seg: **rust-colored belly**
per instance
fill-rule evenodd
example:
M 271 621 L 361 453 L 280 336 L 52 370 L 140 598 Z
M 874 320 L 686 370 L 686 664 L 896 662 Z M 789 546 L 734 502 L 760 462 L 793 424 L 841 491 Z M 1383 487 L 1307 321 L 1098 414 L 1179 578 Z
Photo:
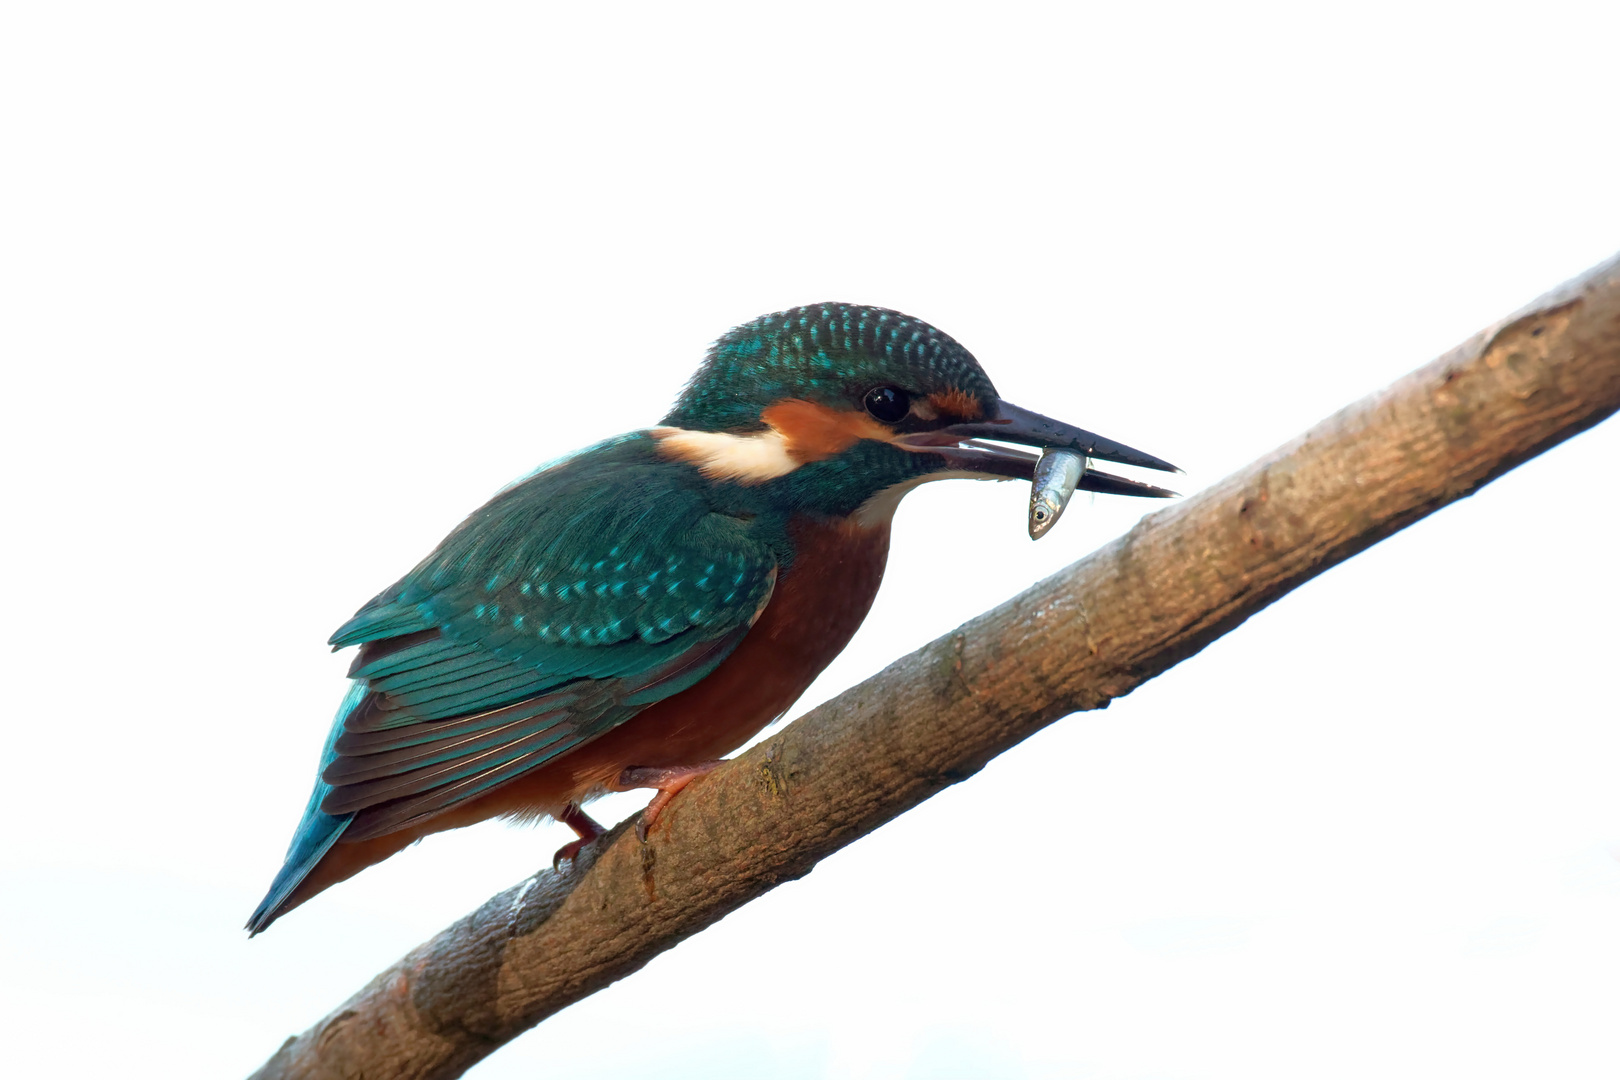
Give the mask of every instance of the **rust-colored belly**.
M 868 613 L 882 579 L 889 547 L 889 525 L 862 529 L 849 522 L 824 523 L 801 519 L 791 528 L 797 556 L 792 567 L 780 575 L 770 602 L 738 647 L 716 670 L 692 687 L 651 706 L 603 736 L 487 794 L 399 832 L 352 843 L 337 843 L 288 900 L 287 911 L 333 884 L 393 854 L 423 836 L 499 816 L 557 816 L 565 806 L 603 791 L 626 767 L 688 765 L 719 758 L 737 749 L 789 708 L 816 677 L 846 645 Z

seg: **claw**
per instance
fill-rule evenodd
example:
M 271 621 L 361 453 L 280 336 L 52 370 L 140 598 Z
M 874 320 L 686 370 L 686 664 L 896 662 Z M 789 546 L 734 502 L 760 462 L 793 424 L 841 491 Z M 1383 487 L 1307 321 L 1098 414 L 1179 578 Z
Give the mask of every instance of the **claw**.
M 561 864 L 565 861 L 575 861 L 580 852 L 592 841 L 583 837 L 569 842 L 558 849 L 554 855 L 552 865 L 553 871 L 561 872 Z
M 566 860 L 573 862 L 586 846 L 607 832 L 600 824 L 586 814 L 577 803 L 569 803 L 555 819 L 569 827 L 579 835 L 577 839 L 566 844 L 557 850 L 553 859 L 553 870 L 560 872 L 561 863 Z
M 674 797 L 692 781 L 712 771 L 724 762 L 716 760 L 689 766 L 657 767 L 629 767 L 623 770 L 613 788 L 620 791 L 649 787 L 656 788 L 658 792 L 645 809 L 636 827 L 637 838 L 644 844 L 647 840 L 649 831 L 662 811 Z

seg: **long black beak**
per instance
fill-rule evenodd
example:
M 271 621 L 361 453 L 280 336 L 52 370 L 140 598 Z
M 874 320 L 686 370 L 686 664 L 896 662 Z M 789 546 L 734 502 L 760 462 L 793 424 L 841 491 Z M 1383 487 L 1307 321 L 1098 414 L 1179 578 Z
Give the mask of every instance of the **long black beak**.
M 998 399 L 989 419 L 959 424 L 938 430 L 904 437 L 900 443 L 907 448 L 940 455 L 946 459 L 948 467 L 1032 481 L 1038 455 L 981 441 L 1008 442 L 1046 449 L 1068 449 L 1087 457 L 1166 472 L 1182 472 L 1179 468 L 1158 457 Z M 1172 491 L 1086 468 L 1077 489 L 1112 494 L 1164 498 L 1177 496 Z
M 1159 458 L 1085 430 L 1025 409 L 1005 401 L 998 401 L 993 419 L 955 425 L 944 430 L 957 438 L 994 440 L 1048 448 L 1070 449 L 1087 457 L 1166 472 L 1182 472 L 1179 468 Z

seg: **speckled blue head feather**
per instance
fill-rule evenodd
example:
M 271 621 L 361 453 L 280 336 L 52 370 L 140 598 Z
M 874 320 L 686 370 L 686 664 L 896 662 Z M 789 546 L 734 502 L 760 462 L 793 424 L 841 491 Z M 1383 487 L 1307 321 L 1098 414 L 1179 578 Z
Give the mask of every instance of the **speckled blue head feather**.
M 903 372 L 912 375 L 913 391 L 955 390 L 980 400 L 995 400 L 997 392 L 973 355 L 950 336 L 923 321 L 889 309 L 831 302 L 804 306 L 761 317 L 731 330 L 716 342 L 664 421 L 668 426 L 715 431 L 759 429 L 761 407 L 783 399 L 802 398 L 828 404 L 846 404 L 877 385 L 894 382 Z

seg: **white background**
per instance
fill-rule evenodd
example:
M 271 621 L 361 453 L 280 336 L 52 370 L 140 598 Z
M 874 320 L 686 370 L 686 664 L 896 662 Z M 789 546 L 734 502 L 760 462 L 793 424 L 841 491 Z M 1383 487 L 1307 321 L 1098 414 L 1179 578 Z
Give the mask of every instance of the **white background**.
M 424 937 L 547 860 L 566 832 L 490 825 L 436 837 L 320 897 L 250 943 L 239 928 L 272 877 L 303 803 L 348 660 L 322 646 L 328 633 L 504 482 L 571 448 L 657 420 L 712 338 L 756 314 L 825 298 L 883 304 L 932 320 L 975 351 L 1005 396 L 1182 463 L 1196 491 L 1620 248 L 1620 115 L 1615 4 L 1006 5 L 72 4 L 8 4 L 0 30 L 0 349 L 4 358 L 5 780 L 0 786 L 0 1024 L 13 1076 L 240 1076 Z M 1615 423 L 1581 436 L 1315 581 L 1108 711 L 1066 719 L 960 785 L 500 1051 L 471 1076 L 992 1078 L 1614 1077 L 1620 1064 L 1620 710 L 1615 701 Z M 1078 503 L 1039 546 L 1024 535 L 1025 486 L 951 483 L 915 494 L 899 514 L 888 583 L 863 631 L 804 699 L 799 712 L 1118 534 L 1149 506 L 1117 498 Z M 598 805 L 616 819 L 645 799 Z

